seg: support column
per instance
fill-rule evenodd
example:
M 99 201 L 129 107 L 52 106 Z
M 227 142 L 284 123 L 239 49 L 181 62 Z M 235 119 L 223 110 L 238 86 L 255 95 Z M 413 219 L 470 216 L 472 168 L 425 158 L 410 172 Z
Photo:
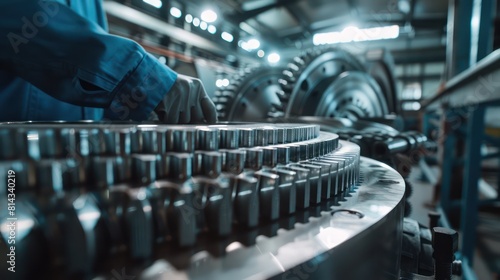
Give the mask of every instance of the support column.
M 446 74 L 448 80 L 465 70 L 469 68 L 470 63 L 471 43 L 471 28 L 472 6 L 473 8 L 472 0 L 449 0 L 448 20 L 447 27 Z
M 474 0 L 470 24 L 471 32 L 471 42 L 470 65 L 473 65 L 492 52 L 493 44 L 493 22 L 495 15 L 496 7 L 496 2 L 492 0 Z
M 492 52 L 493 44 L 493 22 L 496 12 L 496 1 L 492 0 L 449 0 L 449 4 L 447 30 L 446 76 L 448 80 L 465 70 Z
M 481 155 L 481 146 L 483 138 L 485 125 L 484 124 L 485 109 L 483 105 L 479 105 L 471 112 L 467 121 L 467 132 L 466 147 L 464 159 L 465 168 L 463 184 L 461 218 L 460 224 L 462 237 L 460 247 L 462 254 L 468 261 L 471 266 L 472 266 L 476 241 L 478 218 L 478 182 L 480 177 L 482 156 Z

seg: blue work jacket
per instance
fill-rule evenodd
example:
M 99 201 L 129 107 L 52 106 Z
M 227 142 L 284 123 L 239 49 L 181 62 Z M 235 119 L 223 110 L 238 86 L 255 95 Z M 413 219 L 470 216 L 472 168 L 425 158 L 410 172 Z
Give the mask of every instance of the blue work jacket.
M 140 45 L 128 39 L 108 34 L 101 0 L 61 0 L 57 1 L 31 0 L 0 0 L 0 121 L 53 120 L 111 119 L 118 120 L 145 120 L 169 90 L 177 78 L 177 74 L 145 51 Z

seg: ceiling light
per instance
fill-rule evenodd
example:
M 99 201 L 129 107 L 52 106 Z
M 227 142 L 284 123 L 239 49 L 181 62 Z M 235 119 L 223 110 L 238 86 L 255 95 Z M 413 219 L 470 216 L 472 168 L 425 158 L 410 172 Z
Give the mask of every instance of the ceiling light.
M 213 25 L 209 25 L 208 28 L 208 32 L 212 34 L 215 34 L 217 32 L 217 28 Z
M 250 48 L 248 47 L 248 43 L 244 41 L 240 41 L 239 40 L 238 45 L 245 50 L 250 51 Z
M 239 46 L 245 50 L 247 51 L 251 51 L 256 49 L 260 47 L 260 41 L 256 39 L 251 39 L 247 41 L 241 41 L 241 45 L 239 42 Z
M 227 32 L 222 32 L 221 37 L 224 40 L 228 42 L 232 42 L 234 39 L 233 35 Z
M 223 78 L 225 79 L 217 79 L 216 82 L 216 86 L 219 87 L 225 87 L 229 86 L 230 82 L 227 78 Z
M 391 26 L 377 27 L 361 29 L 351 26 L 345 28 L 340 32 L 317 33 L 313 37 L 313 41 L 314 45 L 330 44 L 341 43 L 354 42 L 367 41 L 387 39 L 393 39 L 399 36 L 399 25 L 393 25 Z
M 209 9 L 210 10 L 207 10 L 203 11 L 201 15 L 201 19 L 206 22 L 211 23 L 216 21 L 218 17 L 216 13 L 214 11 Z
M 192 23 L 193 19 L 193 16 L 191 14 L 187 14 L 185 17 L 185 21 L 188 23 Z
M 256 49 L 260 47 L 260 41 L 256 39 L 250 39 L 247 43 L 247 47 L 252 50 Z
M 271 53 L 268 57 L 268 62 L 274 64 L 279 62 L 280 60 L 281 59 L 279 54 L 275 53 Z
M 208 28 L 208 24 L 204 21 L 203 21 L 200 23 L 200 27 L 202 30 L 206 30 Z
M 265 56 L 265 52 L 263 50 L 259 50 L 257 53 L 257 55 L 261 58 L 263 58 Z
M 176 18 L 180 18 L 182 15 L 182 14 L 181 10 L 175 7 L 171 7 L 170 12 L 171 15 Z
M 198 27 L 200 24 L 200 19 L 195 17 L 193 20 L 193 22 L 192 22 L 194 26 Z
M 142 1 L 156 8 L 161 8 L 162 6 L 162 1 L 160 0 L 144 0 Z

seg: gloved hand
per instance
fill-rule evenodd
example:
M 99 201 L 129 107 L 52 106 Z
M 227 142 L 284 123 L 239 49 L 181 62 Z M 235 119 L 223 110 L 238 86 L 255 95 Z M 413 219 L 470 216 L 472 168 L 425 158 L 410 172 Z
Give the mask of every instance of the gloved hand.
M 206 123 L 215 123 L 217 120 L 217 112 L 214 104 L 208 96 L 201 81 L 195 78 L 179 74 L 175 83 L 160 103 L 154 110 L 158 117 L 159 121 L 166 123 Z

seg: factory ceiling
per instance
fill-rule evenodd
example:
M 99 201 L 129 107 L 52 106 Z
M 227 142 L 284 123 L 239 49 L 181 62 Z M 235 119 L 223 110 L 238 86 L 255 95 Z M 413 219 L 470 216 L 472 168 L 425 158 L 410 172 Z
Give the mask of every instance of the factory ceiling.
M 387 47 L 392 50 L 417 50 L 433 56 L 430 60 L 444 58 L 444 38 L 446 31 L 448 8 L 448 0 L 340 0 L 336 1 L 328 0 L 177 0 L 105 0 L 108 17 L 112 22 L 118 18 L 120 24 L 127 22 L 140 26 L 181 42 L 189 42 L 196 47 L 220 54 L 229 53 L 257 57 L 257 51 L 266 52 L 277 50 L 286 57 L 288 53 L 295 55 L 297 50 L 306 49 L 315 45 L 333 43 L 316 40 L 318 35 L 328 34 L 327 38 L 340 38 L 340 43 L 363 41 L 369 41 L 360 45 L 371 47 Z M 349 38 L 342 38 L 342 32 L 354 30 L 365 37 L 373 33 L 373 29 L 394 26 L 397 30 L 389 45 L 385 40 L 370 38 L 360 39 L 358 35 L 347 34 Z M 247 43 L 252 39 L 258 40 L 260 45 L 248 52 L 241 52 L 242 43 Z M 203 22 L 202 13 L 209 9 L 217 14 L 216 22 Z M 144 12 L 155 19 L 135 15 L 133 9 Z M 430 54 L 429 49 L 438 50 Z M 207 25 L 215 32 L 209 32 Z
M 409 32 L 430 32 L 443 33 L 445 28 L 448 9 L 448 0 L 373 0 L 369 1 L 351 0 L 340 0 L 336 1 L 328 0 L 217 0 L 215 1 L 206 1 L 205 5 L 214 5 L 222 10 L 224 19 L 231 23 L 236 24 L 242 29 L 252 35 L 258 35 L 269 41 L 282 42 L 289 45 L 302 41 L 310 40 L 315 33 L 343 30 L 347 26 L 352 25 L 362 28 L 395 25 L 408 28 L 404 29 Z M 189 0 L 194 4 L 200 5 L 200 1 Z

